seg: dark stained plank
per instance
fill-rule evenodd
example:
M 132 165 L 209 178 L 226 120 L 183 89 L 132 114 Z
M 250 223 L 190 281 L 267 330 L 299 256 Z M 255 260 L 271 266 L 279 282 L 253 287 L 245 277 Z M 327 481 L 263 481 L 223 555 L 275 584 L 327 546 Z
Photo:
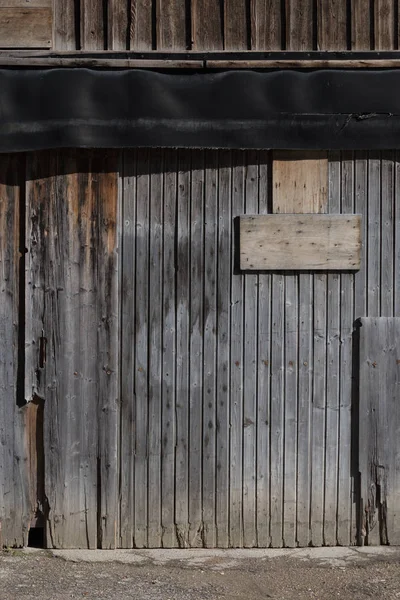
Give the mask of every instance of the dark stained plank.
M 106 41 L 104 38 L 104 22 L 103 18 L 104 14 L 103 9 L 103 4 L 102 0 L 81 0 L 81 45 L 83 50 L 103 50 L 106 46 Z
M 371 44 L 370 21 L 370 12 L 369 3 L 364 0 L 352 0 L 351 5 L 351 50 L 368 50 L 373 49 Z
M 175 521 L 175 453 L 176 431 L 176 402 L 177 398 L 176 381 L 176 286 L 175 269 L 177 254 L 175 245 L 177 205 L 177 183 L 178 151 L 174 149 L 164 150 L 164 161 L 163 194 L 164 199 L 163 214 L 163 274 L 162 329 L 162 380 L 161 467 L 161 492 L 162 496 L 161 511 L 162 546 L 171 548 L 178 545 L 177 540 Z
M 204 275 L 204 174 L 204 151 L 192 151 L 191 191 L 190 206 L 191 213 L 190 236 L 190 344 L 189 409 L 189 539 L 190 546 L 199 547 L 203 545 L 202 526 L 202 444 L 203 410 L 202 404 L 203 394 L 203 359 L 204 301 L 203 297 Z
M 227 392 L 220 394 L 221 389 L 217 389 L 218 371 L 223 365 L 226 373 L 225 356 L 218 356 L 217 349 L 217 323 L 219 323 L 219 313 L 217 305 L 217 286 L 219 282 L 217 271 L 218 248 L 217 244 L 218 222 L 218 198 L 219 194 L 218 179 L 218 151 L 209 150 L 206 154 L 205 161 L 205 226 L 204 237 L 205 241 L 204 264 L 204 356 L 203 442 L 203 511 L 204 543 L 205 547 L 215 547 L 217 542 L 216 535 L 216 497 L 217 474 L 216 439 L 222 436 L 226 436 L 226 431 L 220 433 L 217 429 L 217 399 L 226 404 Z M 224 510 L 225 518 L 228 511 Z
M 221 4 L 219 0 L 192 0 L 191 12 L 192 18 L 192 50 L 203 51 L 220 50 L 224 49 L 223 18 L 221 10 Z
M 286 50 L 309 51 L 314 50 L 313 43 L 313 0 L 286 0 Z
M 236 51 L 248 49 L 249 42 L 248 38 L 247 15 L 247 4 L 245 0 L 224 0 L 224 49 Z
M 282 50 L 281 27 L 281 0 L 252 0 L 250 5 L 251 9 L 251 50 L 265 51 Z
M 0 48 L 50 48 L 52 45 L 52 26 L 53 14 L 51 8 L 0 8 Z
M 135 260 L 136 252 L 136 218 L 137 202 L 136 193 L 137 169 L 137 150 L 124 151 L 123 182 L 123 203 L 121 221 L 123 225 L 122 234 L 123 240 L 121 293 L 122 297 L 121 304 L 122 313 L 121 318 L 121 377 L 121 405 L 120 486 L 120 512 L 119 543 L 122 548 L 132 548 L 134 544 L 135 506 L 135 462 L 136 440 L 136 395 L 135 391 L 136 369 L 135 317 L 136 309 L 136 278 L 135 274 L 136 264 Z
M 0 227 L 2 232 L 0 246 L 0 436 L 0 546 L 21 546 L 27 543 L 28 530 L 34 507 L 31 504 L 27 464 L 28 455 L 26 450 L 27 440 L 25 425 L 26 408 L 19 409 L 17 405 L 17 380 L 19 320 L 19 288 L 20 214 L 20 186 L 22 182 L 24 159 L 19 155 L 4 155 L 0 155 Z
M 186 548 L 189 544 L 189 500 L 188 496 L 189 460 L 189 405 L 188 401 L 190 374 L 189 370 L 190 310 L 190 186 L 191 152 L 183 149 L 178 151 L 178 173 L 176 241 L 177 248 L 176 287 L 176 347 L 177 351 L 176 368 L 176 440 L 175 463 L 175 518 L 177 539 L 179 547 Z
M 232 226 L 231 202 L 232 176 L 232 157 L 231 152 L 219 151 L 219 158 L 217 220 L 217 243 L 216 248 L 218 269 L 216 273 L 217 347 L 215 358 L 217 367 L 216 424 L 215 428 L 216 436 L 216 520 L 217 534 L 216 541 L 217 547 L 229 547 L 229 480 L 230 458 L 229 450 L 230 438 L 230 337 L 230 289 L 232 269 L 230 255 L 230 249 Z
M 76 31 L 75 24 L 75 0 L 64 0 L 61 2 L 54 2 L 54 49 L 57 50 L 66 50 L 65 51 L 77 49 Z
M 129 49 L 128 41 L 130 37 L 129 26 L 129 22 L 130 0 L 108 0 L 108 22 L 107 26 L 108 30 L 108 39 L 107 48 L 111 50 L 122 50 Z
M 130 50 L 139 51 L 152 50 L 156 43 L 156 40 L 153 40 L 152 21 L 152 0 L 131 0 L 130 31 Z
M 156 0 L 157 38 L 157 50 L 185 50 L 187 42 L 186 25 L 186 5 L 185 0 Z
M 347 50 L 347 0 L 320 0 L 317 2 L 318 26 L 318 50 L 323 51 Z
M 395 19 L 395 7 L 396 1 L 390 0 L 375 0 L 374 5 L 374 50 L 390 50 L 395 49 L 395 32 L 396 28 Z

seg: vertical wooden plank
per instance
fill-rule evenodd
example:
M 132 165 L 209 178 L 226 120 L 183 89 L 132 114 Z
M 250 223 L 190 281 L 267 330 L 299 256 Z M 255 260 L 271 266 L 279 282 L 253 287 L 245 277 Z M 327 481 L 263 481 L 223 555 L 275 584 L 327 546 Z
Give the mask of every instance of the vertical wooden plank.
M 81 45 L 83 50 L 102 50 L 106 48 L 106 41 L 104 37 L 103 0 L 81 0 Z
M 205 242 L 204 257 L 204 366 L 203 431 L 203 505 L 204 543 L 206 547 L 215 547 L 216 543 L 216 468 L 217 464 L 216 447 L 217 425 L 217 377 L 219 362 L 224 357 L 219 357 L 217 350 L 217 325 L 218 321 L 217 302 L 217 266 L 218 248 L 217 244 L 218 206 L 218 151 L 207 151 L 205 165 L 205 225 L 204 238 Z M 220 401 L 225 402 L 224 394 Z
M 256 543 L 256 430 L 257 372 L 257 338 L 258 316 L 257 312 L 258 304 L 258 275 L 246 274 L 244 278 L 244 355 L 243 359 L 244 375 L 243 424 L 243 519 L 244 547 L 253 547 Z M 258 210 L 258 160 L 256 152 L 246 152 L 245 186 L 245 213 L 254 215 Z
M 319 0 L 317 4 L 318 24 L 318 50 L 323 51 L 347 50 L 347 0 Z
M 395 2 L 392 0 L 374 0 L 374 50 L 390 50 L 395 49 L 395 31 L 396 27 L 395 20 Z
M 192 156 L 191 192 L 190 257 L 190 376 L 189 380 L 190 384 L 189 398 L 190 408 L 189 436 L 190 441 L 189 450 L 189 542 L 192 547 L 203 546 L 202 499 L 202 430 L 204 425 L 202 421 L 203 383 L 203 328 L 204 310 L 203 297 L 204 275 L 204 261 L 203 257 L 204 237 L 204 151 L 193 151 Z
M 230 251 L 232 224 L 231 204 L 232 182 L 232 159 L 231 152 L 219 151 L 218 209 L 217 248 L 218 257 L 217 276 L 217 369 L 217 424 L 216 431 L 217 435 L 216 452 L 217 467 L 216 476 L 216 500 L 217 546 L 225 548 L 229 546 L 229 474 L 230 464 L 229 460 L 230 430 L 230 331 L 229 327 L 230 307 L 230 285 L 232 274 L 232 267 Z
M 247 4 L 245 0 L 225 0 L 224 5 L 224 49 L 236 51 L 248 49 Z
M 286 50 L 309 51 L 314 50 L 313 41 L 313 4 L 312 0 L 286 0 Z
M 394 316 L 394 271 L 393 267 L 394 257 L 394 211 L 395 207 L 394 188 L 394 164 L 392 152 L 382 152 L 381 180 L 381 242 L 381 281 L 380 316 L 384 316 L 389 317 Z
M 395 275 L 394 286 L 394 316 L 399 317 L 400 315 L 400 279 L 399 275 L 400 271 L 400 219 L 399 200 L 398 200 L 400 192 L 400 153 L 396 151 L 394 157 L 395 162 L 394 167 L 394 189 L 395 201 L 394 224 L 394 271 Z
M 367 258 L 367 316 L 380 316 L 381 283 L 380 279 L 381 241 L 381 209 L 380 205 L 381 191 L 381 158 L 379 152 L 374 152 L 369 154 L 368 169 L 368 235 Z
M 175 517 L 178 546 L 184 548 L 189 545 L 189 534 L 188 530 L 189 518 L 188 492 L 189 486 L 188 478 L 189 468 L 189 370 L 189 350 L 190 328 L 189 320 L 190 274 L 190 186 L 191 152 L 187 150 L 180 150 L 178 154 L 178 184 L 177 207 L 177 260 L 176 283 L 176 346 L 177 352 L 176 375 L 176 440 L 175 463 Z
M 134 546 L 138 548 L 148 547 L 148 491 L 149 413 L 148 409 L 149 399 L 148 379 L 149 375 L 149 321 L 148 314 L 150 290 L 148 277 L 150 265 L 149 247 L 150 233 L 150 195 L 151 151 L 142 149 L 137 155 L 136 208 L 136 275 L 135 288 L 136 292 L 135 315 L 135 340 L 136 346 L 135 359 L 136 435 L 134 475 L 135 479 L 135 488 L 134 492 L 135 506 Z
M 354 275 L 349 273 L 341 273 L 340 338 L 341 347 L 340 352 L 340 394 L 339 427 L 338 486 L 337 521 L 337 544 L 344 546 L 351 543 L 352 480 L 351 473 L 351 448 L 353 431 L 352 422 L 352 379 L 353 375 L 352 362 L 352 344 L 354 313 Z M 341 192 L 341 213 L 354 214 L 354 161 L 352 152 L 342 152 Z
M 270 334 L 271 320 L 271 274 L 259 274 L 258 305 L 258 373 L 257 378 L 258 386 L 257 393 L 258 397 L 257 406 L 257 488 L 256 492 L 257 514 L 257 546 L 262 547 L 268 547 L 270 543 L 269 524 L 269 486 L 270 468 L 269 463 L 270 409 L 270 370 L 271 338 Z M 267 214 L 269 210 L 269 181 L 271 173 L 270 166 L 270 152 L 264 151 L 259 153 L 259 184 L 258 197 L 260 214 Z
M 285 284 L 284 276 L 280 274 L 272 274 L 272 310 L 271 317 L 272 321 L 271 332 L 271 426 L 270 453 L 270 495 L 271 543 L 272 547 L 281 547 L 283 543 L 283 493 L 284 471 L 284 377 L 285 365 L 284 360 L 284 318 Z
M 230 547 L 243 547 L 243 500 L 242 496 L 243 478 L 243 470 L 242 466 L 243 456 L 242 438 L 243 432 L 243 379 L 244 375 L 243 354 L 243 338 L 244 334 L 243 311 L 243 301 L 244 277 L 243 273 L 236 273 L 231 280 L 230 342 L 231 352 L 231 365 L 230 369 L 231 391 L 230 421 L 231 425 L 230 448 L 230 484 L 229 529 Z M 244 153 L 240 151 L 232 151 L 232 216 L 235 217 L 244 213 L 245 209 L 244 198 L 244 179 L 245 175 L 244 164 Z M 233 268 L 237 269 L 239 265 L 235 262 L 238 240 L 234 234 L 232 238 L 231 257 Z
M 20 241 L 24 244 L 24 240 L 19 239 L 20 231 L 20 187 L 23 183 L 21 179 L 24 158 L 19 155 L 0 155 L 0 227 L 2 233 L 0 247 L 0 392 L 1 396 L 0 409 L 0 547 L 26 545 L 32 510 L 30 504 L 27 465 L 27 456 L 25 446 L 24 418 L 26 409 L 17 407 L 17 387 L 19 316 L 19 261 Z
M 192 50 L 203 51 L 221 50 L 224 49 L 223 19 L 221 9 L 221 3 L 217 0 L 192 0 L 191 8 L 192 24 Z
M 326 362 L 327 358 L 326 343 L 327 325 L 326 321 L 327 285 L 327 274 L 314 274 L 313 317 L 314 326 L 313 365 L 314 369 L 313 378 L 312 436 L 312 469 L 311 492 L 311 509 L 310 513 L 311 523 L 311 543 L 315 546 L 323 545 L 324 502 L 325 456 L 325 422 L 326 400 Z
M 354 287 L 355 301 L 355 320 L 367 314 L 367 266 L 368 230 L 368 153 L 359 151 L 355 153 L 354 157 L 355 163 L 355 212 L 362 215 L 362 235 L 361 268 L 355 275 Z
M 162 420 L 161 410 L 162 402 L 161 396 L 162 388 L 162 355 L 161 351 L 162 339 L 162 307 L 163 272 L 162 253 L 163 193 L 163 161 L 162 150 L 152 150 L 151 161 L 150 207 L 149 274 L 149 307 L 148 324 L 149 328 L 148 351 L 149 358 L 148 375 L 148 429 L 149 437 L 148 460 L 148 543 L 149 547 L 156 548 L 161 546 L 161 440 L 162 432 L 161 428 Z
M 146 51 L 155 48 L 156 40 L 153 40 L 152 11 L 153 0 L 130 0 L 131 5 L 130 24 L 130 50 L 135 51 Z
M 163 225 L 163 315 L 162 348 L 162 429 L 161 435 L 162 449 L 161 488 L 162 500 L 161 518 L 163 547 L 176 547 L 177 541 L 174 510 L 175 506 L 175 491 L 174 487 L 175 473 L 175 451 L 176 429 L 175 417 L 176 411 L 176 393 L 175 368 L 177 356 L 176 351 L 176 322 L 175 277 L 176 251 L 175 249 L 177 196 L 177 150 L 164 150 L 164 175 L 163 190 L 164 202 Z
M 108 0 L 108 25 L 107 23 L 108 31 L 108 39 L 107 47 L 111 50 L 124 50 L 128 49 L 129 25 L 130 0 Z
M 369 3 L 364 0 L 351 0 L 351 50 L 368 50 L 373 49 L 371 44 L 370 13 L 370 8 Z
M 136 211 L 137 151 L 124 151 L 123 182 L 123 201 L 121 221 L 123 225 L 122 244 L 122 291 L 121 352 L 121 407 L 120 490 L 121 497 L 120 512 L 120 547 L 125 548 L 132 548 L 134 540 L 135 506 L 135 458 L 136 412 L 136 382 L 135 355 L 136 351 L 135 334 L 136 277 L 135 273 L 136 265 Z
M 267 51 L 282 50 L 281 27 L 281 0 L 251 0 L 250 11 L 251 9 L 251 50 Z
M 63 2 L 54 1 L 53 6 L 53 15 L 54 23 L 53 28 L 54 33 L 53 37 L 54 41 L 54 50 L 61 51 L 76 50 L 78 41 L 76 38 L 75 15 L 75 0 L 63 0 Z
M 186 7 L 185 0 L 157 0 L 156 5 L 157 17 L 157 50 L 185 50 L 187 37 L 186 30 Z
M 340 346 L 340 293 L 341 275 L 337 273 L 328 273 L 327 278 L 327 304 L 326 389 L 326 406 L 325 467 L 324 512 L 324 526 L 323 539 L 324 545 L 336 546 L 337 508 L 338 453 L 339 416 Z M 341 179 L 341 158 L 339 152 L 331 152 L 329 166 L 329 214 L 340 214 Z

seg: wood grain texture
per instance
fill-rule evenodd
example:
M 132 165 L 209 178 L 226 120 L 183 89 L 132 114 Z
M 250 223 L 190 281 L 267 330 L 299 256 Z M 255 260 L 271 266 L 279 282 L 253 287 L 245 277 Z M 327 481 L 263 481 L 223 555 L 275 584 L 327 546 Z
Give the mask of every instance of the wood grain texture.
M 29 9 L 34 8 L 45 8 L 49 7 L 49 8 L 53 6 L 53 0 L 0 0 L 0 8 L 25 8 Z
M 313 30 L 313 4 L 312 0 L 286 0 L 286 49 L 297 51 L 307 50 L 309 51 L 314 49 Z
M 375 50 L 388 50 L 395 49 L 395 33 L 396 29 L 395 16 L 395 4 L 397 3 L 390 0 L 376 0 L 374 3 L 374 46 Z
M 248 29 L 247 18 L 248 18 L 246 1 L 240 0 L 225 0 L 224 5 L 224 17 L 223 21 L 224 25 L 224 49 L 237 51 L 242 50 L 247 50 L 249 45 L 248 36 Z
M 185 50 L 187 44 L 186 21 L 186 5 L 185 0 L 156 0 L 156 8 L 157 50 Z
M 251 49 L 260 51 L 265 50 L 281 50 L 282 46 L 281 19 L 282 19 L 281 10 L 281 4 L 280 0 L 252 0 L 250 5 L 251 11 L 250 15 L 251 39 Z
M 347 4 L 346 0 L 319 0 L 317 3 L 318 27 L 318 50 L 324 51 L 343 50 L 347 50 Z
M 294 151 L 273 151 L 273 213 L 313 213 L 326 212 L 328 192 L 328 164 L 327 153 L 323 151 L 314 152 Z
M 132 50 L 139 51 L 152 50 L 156 43 L 153 39 L 152 20 L 152 0 L 131 0 L 130 17 L 130 49 Z
M 113 50 L 124 50 L 129 49 L 129 40 L 130 36 L 129 27 L 129 16 L 130 4 L 129 0 L 109 0 L 108 5 L 108 21 L 107 25 L 108 31 L 108 35 L 107 48 Z
M 221 3 L 217 0 L 192 0 L 191 8 L 192 22 L 192 50 L 203 51 L 220 50 L 224 49 L 223 14 L 221 10 Z
M 0 8 L 0 48 L 50 48 L 52 45 L 52 26 L 53 14 L 51 8 Z
M 361 222 L 360 217 L 335 215 L 326 216 L 302 215 L 273 215 L 269 216 L 253 216 L 241 218 L 241 268 L 247 270 L 261 269 L 292 270 L 298 269 L 303 270 L 333 270 L 357 270 L 360 265 L 360 257 L 361 241 L 360 232 Z
M 104 19 L 103 4 L 102 0 L 82 0 L 80 4 L 81 12 L 80 18 L 81 30 L 81 46 L 83 50 L 102 50 L 106 48 L 106 40 L 104 36 Z
M 78 41 L 76 38 L 75 15 L 75 0 L 64 0 L 61 2 L 54 2 L 54 24 L 53 28 L 54 42 L 54 49 L 60 51 L 69 51 L 78 49 Z
M 373 49 L 372 44 L 370 24 L 370 13 L 369 2 L 367 3 L 363 0 L 352 0 L 351 7 L 351 50 L 368 50 Z

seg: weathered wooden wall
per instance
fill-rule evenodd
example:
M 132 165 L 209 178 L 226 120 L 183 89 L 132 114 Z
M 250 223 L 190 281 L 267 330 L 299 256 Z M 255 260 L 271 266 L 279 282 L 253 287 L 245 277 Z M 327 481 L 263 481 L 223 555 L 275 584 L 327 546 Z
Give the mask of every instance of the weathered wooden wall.
M 0 0 L 0 48 L 44 48 L 52 46 L 56 50 L 82 50 L 127 49 L 140 51 L 149 50 L 260 50 L 367 50 L 397 49 L 399 36 L 398 11 L 398 0 L 270 0 L 62 0 L 35 0 L 27 3 L 23 0 Z
M 3 237 L 1 256 L 1 326 L 0 517 L 3 544 L 26 544 L 28 527 L 41 512 L 47 523 L 47 544 L 56 546 L 111 547 L 182 546 L 296 546 L 356 543 L 360 504 L 358 434 L 354 381 L 359 367 L 353 353 L 355 320 L 361 317 L 400 316 L 400 218 L 396 206 L 400 184 L 400 157 L 394 152 L 329 153 L 329 181 L 326 213 L 362 214 L 363 242 L 361 269 L 356 273 L 247 273 L 239 270 L 237 216 L 272 213 L 272 155 L 268 152 L 220 151 L 136 150 L 123 153 L 83 151 L 44 152 L 26 158 L 2 156 L 0 209 Z M 44 487 L 39 468 L 28 450 L 36 435 L 37 451 L 44 446 Z M 21 243 L 23 215 L 26 196 L 26 241 Z M 367 543 L 379 543 L 383 538 L 370 535 Z M 25 306 L 17 306 L 25 287 Z M 34 411 L 22 404 L 33 399 Z M 26 323 L 25 334 L 18 327 L 19 320 Z M 38 421 L 43 406 L 44 427 Z

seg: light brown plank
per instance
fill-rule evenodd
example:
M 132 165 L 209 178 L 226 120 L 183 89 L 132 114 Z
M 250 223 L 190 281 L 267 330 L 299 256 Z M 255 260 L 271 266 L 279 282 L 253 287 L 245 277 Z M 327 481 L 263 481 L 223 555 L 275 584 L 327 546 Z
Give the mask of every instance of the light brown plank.
M 347 24 L 346 20 L 347 14 L 347 4 L 346 0 L 320 0 L 317 4 L 318 20 L 318 50 L 324 51 L 343 50 L 347 50 L 347 32 L 346 28 Z
M 185 0 L 157 0 L 156 8 L 157 22 L 157 50 L 186 50 L 186 13 Z
M 361 218 L 357 215 L 269 215 L 265 216 L 242 216 L 240 224 L 241 242 L 240 240 L 241 269 L 248 270 L 266 269 L 289 270 L 299 269 L 328 270 L 357 270 L 360 265 L 361 235 Z
M 313 50 L 313 0 L 286 0 L 286 50 L 307 51 Z
M 0 8 L 0 47 L 5 48 L 49 48 L 52 44 L 52 10 L 48 8 Z
M 395 42 L 394 35 L 395 29 L 394 25 L 395 23 L 394 4 L 393 0 L 375 0 L 374 5 L 374 42 L 375 50 L 390 50 L 395 49 Z
M 36 8 L 53 7 L 53 0 L 0 0 L 0 8 L 25 8 L 29 9 Z
M 251 5 L 251 49 L 261 51 L 281 50 L 282 46 L 281 37 L 281 0 L 252 0 Z
M 61 1 L 54 2 L 54 48 L 57 50 L 74 50 L 77 48 L 77 44 L 75 26 L 75 0 L 63 0 Z
M 222 50 L 224 46 L 222 17 L 219 0 L 193 0 L 192 5 L 192 49 L 200 51 Z
M 328 161 L 326 152 L 284 151 L 275 151 L 273 155 L 273 213 L 314 213 L 325 212 L 327 204 L 328 174 Z
M 103 13 L 103 5 L 102 0 L 81 0 L 81 41 L 82 49 L 87 50 L 101 50 L 105 48 Z
M 128 43 L 129 13 L 129 0 L 109 0 L 108 5 L 108 48 L 114 50 L 123 50 L 128 49 L 129 45 Z
M 132 50 L 139 51 L 152 50 L 156 42 L 153 38 L 152 25 L 152 0 L 131 0 L 130 33 L 130 49 Z
M 372 49 L 371 45 L 370 26 L 369 1 L 368 3 L 364 0 L 352 0 L 351 7 L 351 50 L 368 50 Z

